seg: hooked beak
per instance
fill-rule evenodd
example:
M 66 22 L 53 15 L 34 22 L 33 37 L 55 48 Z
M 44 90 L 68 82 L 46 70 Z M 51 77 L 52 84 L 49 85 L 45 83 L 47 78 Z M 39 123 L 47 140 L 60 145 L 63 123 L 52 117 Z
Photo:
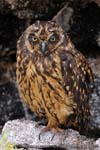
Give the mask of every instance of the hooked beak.
M 46 53 L 44 52 L 47 51 L 47 45 L 45 41 L 44 40 L 41 44 L 41 49 L 42 53 Z

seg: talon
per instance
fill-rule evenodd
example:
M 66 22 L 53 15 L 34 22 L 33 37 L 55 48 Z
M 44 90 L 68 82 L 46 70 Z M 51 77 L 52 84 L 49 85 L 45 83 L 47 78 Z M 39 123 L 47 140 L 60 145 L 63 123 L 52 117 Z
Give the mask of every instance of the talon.
M 46 127 L 44 127 L 39 134 L 39 141 L 40 139 L 41 134 L 45 133 L 46 132 L 50 131 L 50 128 Z
M 63 129 L 62 129 L 58 127 L 53 127 L 53 128 L 46 126 L 48 127 L 43 128 L 40 133 L 39 136 L 39 141 L 40 139 L 41 134 L 45 133 L 46 132 L 50 132 L 50 130 L 53 134 L 54 132 L 53 138 L 55 135 L 55 133 L 59 132 L 63 132 Z
M 44 128 L 41 130 L 44 132 L 52 131 L 50 132 L 62 132 L 64 130 L 58 127 L 48 127 L 48 126 Z

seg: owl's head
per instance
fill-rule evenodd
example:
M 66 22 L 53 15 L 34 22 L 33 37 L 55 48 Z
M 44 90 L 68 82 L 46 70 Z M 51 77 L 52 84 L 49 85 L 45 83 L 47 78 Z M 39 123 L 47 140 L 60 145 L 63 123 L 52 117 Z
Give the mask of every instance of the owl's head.
M 50 54 L 51 53 L 57 49 L 58 49 L 60 45 L 64 42 L 65 38 L 64 32 L 62 28 L 55 23 L 51 21 L 41 22 L 43 21 L 37 21 L 37 22 L 28 27 L 24 34 L 24 45 L 27 49 L 28 50 L 32 53 L 36 52 L 37 53 L 44 55 Z

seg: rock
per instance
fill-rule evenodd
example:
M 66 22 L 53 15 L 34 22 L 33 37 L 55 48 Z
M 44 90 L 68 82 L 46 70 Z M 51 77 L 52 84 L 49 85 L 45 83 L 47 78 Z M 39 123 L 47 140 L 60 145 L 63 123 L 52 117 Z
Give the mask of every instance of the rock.
M 90 102 L 90 106 L 91 112 L 90 110 L 91 114 L 91 119 L 90 128 L 94 130 L 98 130 L 96 129 L 100 130 L 100 107 L 97 106 L 100 106 L 100 75 L 96 75 L 95 79 L 94 80 L 94 89 L 92 93 L 91 94 L 89 102 Z M 98 133 L 100 137 L 100 132 L 98 132 Z
M 100 54 L 99 34 L 100 32 L 100 19 L 99 21 L 100 15 L 100 9 L 99 4 L 100 6 L 100 2 L 99 0 L 95 1 L 97 0 L 77 0 L 74 2 L 73 0 L 69 1 L 71 0 L 67 1 L 65 6 L 54 16 L 52 20 L 56 22 L 60 25 L 62 26 L 62 27 L 69 35 L 76 48 L 87 56 L 89 55 L 94 57 L 96 54 Z
M 52 21 L 55 21 L 58 25 L 62 26 L 62 28 L 66 31 L 68 31 L 70 28 L 70 22 L 72 18 L 73 13 L 74 11 L 72 7 L 71 9 L 70 5 L 69 7 L 67 3 L 57 14 L 57 15 L 53 17 Z
M 8 82 L 13 82 L 15 79 L 15 75 L 16 77 L 15 73 L 16 67 L 16 63 L 10 63 L 12 62 L 9 63 L 5 61 L 2 61 L 2 64 L 0 61 L 0 86 L 7 83 Z
M 34 117 L 33 111 L 32 113 L 28 108 L 22 101 L 19 96 L 19 95 L 16 82 L 11 82 L 9 81 L 4 84 L 1 84 L 0 87 L 0 126 L 2 127 L 6 121 L 7 122 L 8 120 L 12 120 L 20 118 L 33 119 L 34 119 L 35 115 Z
M 47 132 L 42 132 L 42 130 L 44 127 L 45 126 L 40 126 L 36 127 L 37 124 L 38 123 L 27 120 L 15 120 L 11 121 L 8 121 L 5 125 L 2 131 L 2 137 L 7 131 L 7 141 L 9 141 L 11 143 L 16 145 L 17 147 L 20 146 L 20 148 L 24 148 L 23 147 L 29 150 L 30 147 L 30 150 L 34 148 L 35 150 L 38 149 L 54 149 L 54 148 L 58 150 L 64 149 L 65 150 L 85 150 L 83 149 L 90 150 L 97 150 L 97 148 L 100 149 L 100 142 L 99 138 L 96 142 L 94 139 L 90 139 L 85 136 L 79 134 L 78 132 L 71 129 L 67 129 L 62 132 L 58 133 L 54 133 L 49 131 Z
M 69 32 L 69 35 L 72 41 L 75 45 L 76 48 L 80 51 L 87 56 L 91 57 L 92 56 L 93 58 L 97 55 L 99 54 L 100 56 L 100 47 L 98 46 L 97 39 L 98 34 L 100 31 L 100 19 L 99 21 L 100 15 L 100 9 L 97 4 L 92 2 L 93 3 L 89 3 L 91 4 L 86 5 L 86 7 L 78 9 L 79 10 L 74 11 L 72 21 L 70 29 L 68 32 Z
M 25 20 L 20 20 L 16 17 L 10 14 L 8 14 L 4 15 L 0 14 L 0 64 L 2 60 L 4 63 L 6 60 L 8 64 L 9 61 L 13 63 L 14 62 L 16 61 L 16 44 L 18 39 L 21 34 L 25 29 L 26 28 L 26 24 L 27 24 Z
M 97 36 L 97 40 L 96 38 L 99 48 L 100 46 L 100 31 L 98 35 Z
M 23 19 L 25 18 L 28 19 L 34 18 L 35 19 L 41 16 L 42 16 L 48 12 L 48 6 L 47 8 L 48 3 L 48 0 L 43 0 L 45 1 L 39 0 L 33 0 L 35 1 L 28 0 L 24 1 L 26 0 L 17 1 L 19 0 L 6 0 L 7 5 L 9 6 L 10 10 L 12 10 L 12 11 L 18 18 Z
M 100 148 L 100 138 L 95 141 L 95 145 L 98 145 Z
M 56 1 L 44 0 L 45 1 L 39 0 L 33 0 L 35 1 L 29 0 L 19 0 L 21 1 L 17 0 L 0 0 L 0 11 L 2 14 L 6 14 L 11 13 L 21 19 L 40 19 L 44 17 L 45 19 L 47 15 L 48 21 L 50 17 L 51 19 L 53 15 L 53 14 L 57 13 L 57 12 L 64 4 L 64 0 L 58 1 L 54 2 Z
M 100 76 L 100 56 L 99 55 L 95 58 L 96 57 L 92 58 L 89 58 L 88 61 L 93 71 L 93 73 L 99 77 L 100 77 L 99 74 Z M 98 86 L 99 86 L 99 85 L 98 84 Z
M 0 85 L 0 125 L 3 125 L 6 121 L 11 120 L 15 118 L 18 119 L 16 118 L 21 118 L 25 116 L 22 104 L 19 98 L 17 89 L 14 83 L 10 82 L 5 83 L 7 84 Z

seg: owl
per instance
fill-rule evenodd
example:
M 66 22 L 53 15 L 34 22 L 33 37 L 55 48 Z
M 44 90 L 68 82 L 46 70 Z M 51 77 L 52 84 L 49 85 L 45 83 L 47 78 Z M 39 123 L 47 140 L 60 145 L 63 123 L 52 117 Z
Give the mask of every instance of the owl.
M 73 128 L 79 130 L 80 132 L 87 130 L 90 118 L 89 95 L 91 91 L 90 86 L 91 81 L 93 81 L 93 75 L 90 67 L 86 59 L 80 52 L 76 50 L 74 46 L 71 42 L 68 36 L 61 27 L 54 22 L 50 21 L 36 21 L 35 23 L 29 26 L 19 39 L 17 46 L 18 47 L 17 56 L 17 79 L 19 92 L 21 97 L 30 108 L 38 117 L 47 119 L 47 124 L 45 129 L 55 131 L 59 131 L 63 128 Z

